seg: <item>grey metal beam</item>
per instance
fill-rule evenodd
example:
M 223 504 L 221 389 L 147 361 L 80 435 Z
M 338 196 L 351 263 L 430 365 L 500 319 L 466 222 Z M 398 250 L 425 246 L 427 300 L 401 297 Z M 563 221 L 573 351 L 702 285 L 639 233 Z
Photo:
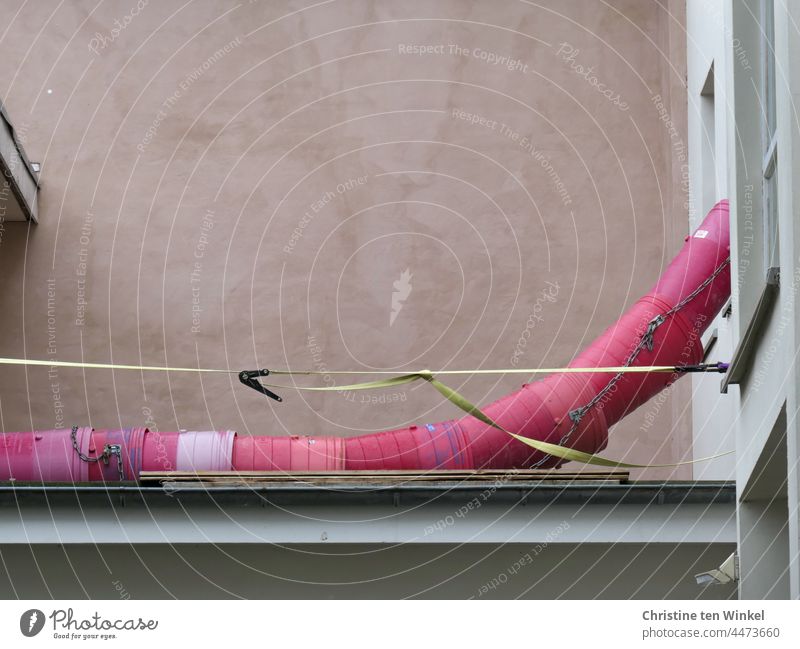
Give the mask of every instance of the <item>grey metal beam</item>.
M 38 218 L 38 176 L 26 155 L 4 108 L 0 101 L 0 219 L 8 221 L 29 219 L 36 222 Z

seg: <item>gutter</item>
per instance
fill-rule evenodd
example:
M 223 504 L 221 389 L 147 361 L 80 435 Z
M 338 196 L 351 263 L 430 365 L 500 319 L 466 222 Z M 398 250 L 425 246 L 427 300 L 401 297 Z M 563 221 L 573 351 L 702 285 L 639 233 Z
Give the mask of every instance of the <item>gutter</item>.
M 429 502 L 468 502 L 477 497 L 497 503 L 584 505 L 669 505 L 692 504 L 721 505 L 735 503 L 736 495 L 735 481 L 645 481 L 622 484 L 579 484 L 503 483 L 461 484 L 456 483 L 404 484 L 313 485 L 295 481 L 265 484 L 212 486 L 193 483 L 141 487 L 134 484 L 86 484 L 66 485 L 0 484 L 0 508 L 16 505 L 94 504 L 113 503 L 122 497 L 127 505 L 136 502 L 150 506 L 177 502 L 202 506 L 216 506 L 225 503 L 262 505 L 266 503 L 364 506 L 386 503 L 396 506 Z

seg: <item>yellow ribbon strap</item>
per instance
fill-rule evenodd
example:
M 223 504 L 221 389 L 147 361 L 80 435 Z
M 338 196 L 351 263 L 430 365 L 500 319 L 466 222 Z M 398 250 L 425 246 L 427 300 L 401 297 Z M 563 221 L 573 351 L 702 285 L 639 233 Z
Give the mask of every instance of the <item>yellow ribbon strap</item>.
M 443 375 L 486 375 L 509 374 L 542 374 L 565 373 L 629 373 L 676 372 L 676 366 L 613 366 L 609 367 L 572 367 L 550 368 L 514 368 L 492 369 L 450 370 L 423 370 L 412 373 L 422 375 L 426 374 Z M 322 371 L 300 370 L 270 370 L 270 374 L 275 375 L 319 376 L 330 375 L 366 375 L 397 374 L 393 371 L 377 370 L 338 370 Z
M 599 367 L 521 368 L 458 370 L 423 370 L 403 375 L 403 377 L 415 376 L 415 380 L 431 374 L 442 375 L 479 375 L 524 374 L 581 373 L 619 373 L 676 372 L 675 366 L 620 366 L 618 367 Z M 11 358 L 0 358 L 0 365 L 36 366 L 99 369 L 175 372 L 238 374 L 240 370 L 205 368 L 132 365 L 126 364 L 80 362 Z M 301 370 L 270 370 L 270 375 L 305 376 L 348 375 L 392 375 L 397 378 L 395 371 L 379 370 L 339 370 L 323 371 Z M 393 381 L 386 385 L 380 385 L 381 381 L 369 382 L 372 387 L 387 387 L 398 384 Z M 363 389 L 352 386 L 342 386 L 332 389 Z
M 181 372 L 208 373 L 224 373 L 235 374 L 239 372 L 232 370 L 177 367 L 149 366 L 79 362 L 48 360 L 20 359 L 14 358 L 0 358 L 0 365 L 44 366 L 51 367 L 85 368 L 88 369 L 108 369 L 150 371 Z
M 422 373 L 412 373 L 387 379 L 378 380 L 345 385 L 327 386 L 316 387 L 314 386 L 303 386 L 266 383 L 262 381 L 261 384 L 267 387 L 276 388 L 291 388 L 306 391 L 340 391 L 361 390 L 386 388 L 409 383 L 419 380 L 426 376 Z

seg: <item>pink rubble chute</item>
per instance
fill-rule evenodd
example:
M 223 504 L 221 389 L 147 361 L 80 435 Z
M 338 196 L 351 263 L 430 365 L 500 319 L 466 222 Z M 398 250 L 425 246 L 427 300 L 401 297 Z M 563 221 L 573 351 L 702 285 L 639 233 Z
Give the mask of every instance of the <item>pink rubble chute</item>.
M 456 419 L 352 437 L 239 435 L 232 431 L 198 431 L 160 432 L 139 428 L 104 430 L 89 428 L 4 433 L 0 435 L 0 481 L 69 482 L 138 480 L 139 471 L 288 471 L 487 469 L 558 467 L 564 460 L 542 453 L 469 415 Z M 568 367 L 618 367 L 630 360 L 632 350 L 639 349 L 631 366 L 674 366 L 698 364 L 704 355 L 699 338 L 730 295 L 728 201 L 720 201 L 690 236 L 653 288 L 571 362 Z M 616 375 L 603 373 L 557 373 L 533 382 L 481 409 L 505 429 L 520 435 L 594 454 L 606 447 L 609 427 L 661 391 L 681 374 L 648 372 Z

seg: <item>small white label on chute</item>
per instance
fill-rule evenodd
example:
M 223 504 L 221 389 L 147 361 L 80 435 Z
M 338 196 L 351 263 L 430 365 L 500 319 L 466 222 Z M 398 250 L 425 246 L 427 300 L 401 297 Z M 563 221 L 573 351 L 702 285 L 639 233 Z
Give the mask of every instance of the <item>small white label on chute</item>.
M 707 230 L 697 230 L 694 235 L 694 238 L 706 238 L 709 233 Z

